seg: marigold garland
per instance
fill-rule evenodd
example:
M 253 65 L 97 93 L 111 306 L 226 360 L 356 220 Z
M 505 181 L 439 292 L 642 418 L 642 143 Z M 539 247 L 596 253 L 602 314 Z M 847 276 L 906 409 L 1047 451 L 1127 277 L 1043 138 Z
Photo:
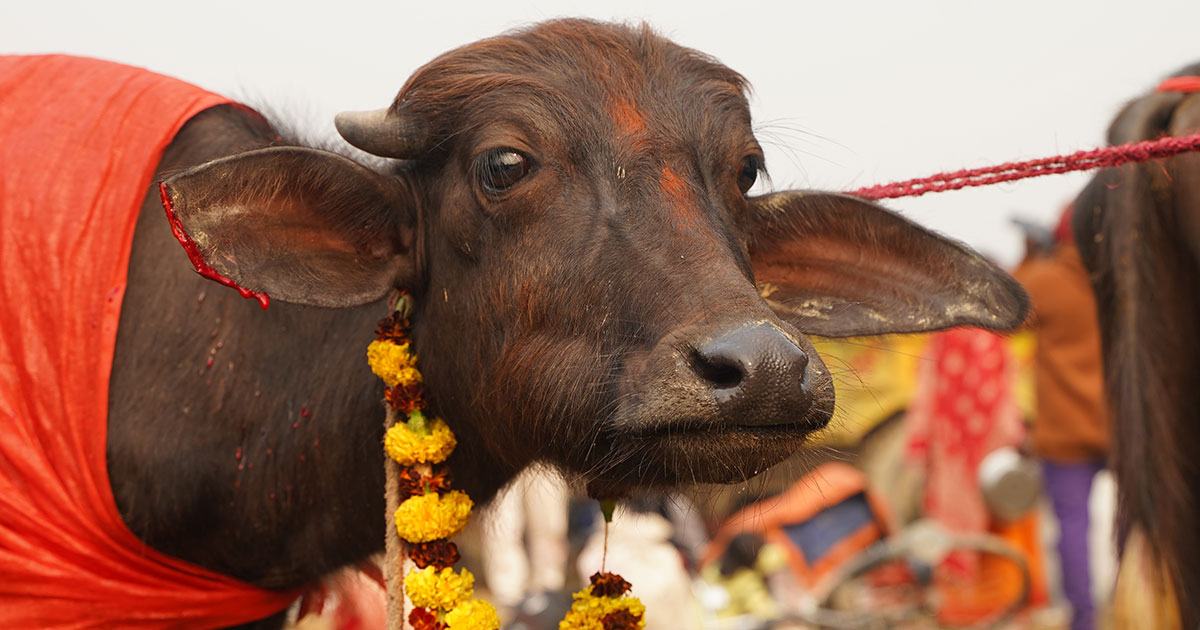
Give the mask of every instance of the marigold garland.
M 433 567 L 439 569 L 451 567 L 461 559 L 455 543 L 444 540 L 436 540 L 425 543 L 415 543 L 411 545 L 410 557 L 418 568 Z
M 473 503 L 467 495 L 460 491 L 451 491 L 444 495 L 431 493 L 410 497 L 401 504 L 394 517 L 400 537 L 410 543 L 417 543 L 452 537 L 460 532 L 468 523 Z
M 591 578 L 592 584 L 573 594 L 573 604 L 559 624 L 559 630 L 624 630 L 641 629 L 645 628 L 644 613 L 644 606 L 638 598 L 624 594 L 626 590 L 616 591 L 597 587 L 597 581 L 613 583 L 617 580 L 628 588 L 628 582 L 611 573 L 596 573 Z M 614 594 L 606 595 L 597 594 L 598 589 Z
M 632 585 L 619 575 L 604 571 L 602 559 L 602 570 L 590 576 L 590 585 L 573 594 L 573 604 L 559 624 L 559 630 L 644 630 L 644 606 L 638 598 L 628 595 Z M 611 499 L 601 499 L 600 506 L 604 521 L 604 540 L 606 557 L 608 532 L 616 507 L 616 501 Z
M 408 619 L 409 623 L 413 628 L 413 630 L 444 630 L 445 624 L 438 621 L 437 614 L 429 609 L 417 607 L 410 612 Z
M 457 445 L 455 435 L 441 419 L 434 419 L 430 424 L 426 433 L 420 433 L 410 427 L 408 423 L 397 423 L 390 428 L 385 435 L 385 449 L 388 455 L 403 466 L 411 466 L 421 463 L 434 464 L 444 462 Z M 413 410 L 409 412 L 410 421 L 416 415 L 424 422 L 424 415 L 418 410 Z
M 619 575 L 612 573 L 607 573 L 599 572 L 590 577 L 591 587 L 591 592 L 594 596 L 601 597 L 619 597 L 629 592 L 631 588 L 631 584 Z
M 431 492 L 442 492 L 450 490 L 451 476 L 447 467 L 443 465 L 432 468 L 431 475 L 425 475 L 410 467 L 404 467 L 397 480 L 399 499 L 402 502 L 410 497 Z
M 447 630 L 491 630 L 499 627 L 500 623 L 498 614 L 493 606 L 485 600 L 471 599 L 460 604 L 446 614 L 444 618 Z
M 419 381 L 405 385 L 399 385 L 385 389 L 385 399 L 390 407 L 406 415 L 411 411 L 423 409 L 424 405 L 422 398 L 424 393 L 424 386 Z
M 389 471 L 389 484 L 394 482 L 399 506 L 394 515 L 397 536 L 409 545 L 409 556 L 420 569 L 411 571 L 404 579 L 404 590 L 414 605 L 407 618 L 414 630 L 498 630 L 501 622 L 493 605 L 473 597 L 474 576 L 465 569 L 456 573 L 452 567 L 460 558 L 456 545 L 446 539 L 460 532 L 469 520 L 473 503 L 465 493 L 450 489 L 451 476 L 446 465 L 436 467 L 450 456 L 457 444 L 454 434 L 442 419 L 424 417 L 423 378 L 416 366 L 416 356 L 412 354 L 407 315 L 410 307 L 407 295 L 401 295 L 396 311 L 378 323 L 375 340 L 367 347 L 368 365 L 386 383 L 385 400 L 389 408 L 389 424 L 396 415 L 402 418 L 388 428 L 384 442 L 386 454 L 404 468 L 397 474 Z M 573 605 L 559 624 L 559 630 L 644 630 L 644 604 L 627 594 L 631 585 L 615 573 L 597 573 L 591 576 L 591 584 L 573 595 Z M 606 523 L 611 521 L 614 501 L 601 501 Z
M 500 621 L 495 609 L 486 601 L 473 599 L 474 576 L 466 568 L 457 573 L 451 568 L 460 558 L 457 547 L 447 539 L 461 531 L 469 520 L 473 502 L 465 493 L 450 489 L 451 476 L 446 466 L 434 466 L 445 461 L 457 446 L 454 434 L 440 418 L 427 419 L 424 414 L 423 378 L 417 368 L 408 333 L 409 298 L 402 293 L 395 312 L 378 323 L 375 340 L 366 348 L 369 367 L 386 383 L 385 401 L 389 408 L 389 418 L 398 417 L 385 434 L 384 446 L 386 454 L 403 467 L 397 475 L 389 477 L 396 484 L 399 506 L 393 517 L 399 537 L 408 544 L 410 557 L 420 569 L 411 571 L 404 579 L 404 590 L 414 605 L 407 619 L 415 630 L 498 630 Z
M 416 357 L 409 352 L 410 342 L 398 345 L 392 341 L 376 339 L 368 347 L 368 362 L 373 372 L 378 376 L 390 387 L 395 387 L 402 384 L 406 386 L 423 381 L 421 375 L 415 366 Z
M 621 609 L 608 614 L 601 619 L 602 626 L 607 630 L 632 630 L 644 627 L 645 623 L 642 614 L 635 614 L 628 609 Z
M 401 311 L 407 307 L 407 296 L 403 294 L 397 304 L 397 309 L 388 316 L 378 321 L 375 334 L 378 341 L 390 341 L 398 345 L 403 345 L 411 342 L 408 333 L 407 310 Z
M 450 568 L 444 568 L 439 571 L 431 567 L 420 570 L 410 571 L 405 578 L 405 590 L 415 606 L 427 608 L 440 608 L 448 610 L 452 609 L 473 596 L 474 575 L 464 568 L 458 574 Z

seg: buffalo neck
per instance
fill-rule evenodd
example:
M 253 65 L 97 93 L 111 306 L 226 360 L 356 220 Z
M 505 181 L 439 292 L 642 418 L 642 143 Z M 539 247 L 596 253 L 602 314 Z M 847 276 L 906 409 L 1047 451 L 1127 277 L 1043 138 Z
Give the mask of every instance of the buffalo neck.
M 170 230 L 157 195 L 149 190 L 135 232 L 109 390 L 108 467 L 117 509 L 134 534 L 159 551 L 264 587 L 283 588 L 304 584 L 337 567 L 363 559 L 380 548 L 383 540 L 382 387 L 366 365 L 363 351 L 371 339 L 375 320 L 387 312 L 383 302 L 347 309 L 330 309 L 274 303 L 268 310 L 195 273 Z M 168 147 L 156 176 L 273 141 L 275 133 L 251 112 L 223 106 L 206 111 L 189 121 Z

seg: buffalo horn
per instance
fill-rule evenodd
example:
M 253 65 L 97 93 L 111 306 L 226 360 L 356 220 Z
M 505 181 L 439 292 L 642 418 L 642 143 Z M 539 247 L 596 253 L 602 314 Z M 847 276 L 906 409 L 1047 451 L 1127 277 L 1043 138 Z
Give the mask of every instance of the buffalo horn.
M 374 155 L 393 158 L 410 159 L 418 157 L 426 147 L 424 128 L 402 116 L 389 113 L 388 108 L 370 111 L 350 111 L 337 114 L 335 118 L 335 126 L 340 135 L 348 142 L 356 147 Z

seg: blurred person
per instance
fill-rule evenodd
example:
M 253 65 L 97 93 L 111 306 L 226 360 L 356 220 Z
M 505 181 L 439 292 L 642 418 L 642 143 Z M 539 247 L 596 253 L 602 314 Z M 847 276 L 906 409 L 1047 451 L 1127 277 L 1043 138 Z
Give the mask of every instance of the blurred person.
M 906 455 L 909 462 L 922 468 L 926 478 L 922 506 L 923 515 L 938 522 L 950 531 L 960 533 L 981 533 L 990 530 L 991 518 L 979 484 L 978 467 L 986 455 L 999 448 L 1019 445 L 1025 438 L 1025 427 L 1014 392 L 1015 363 L 1003 337 L 979 328 L 955 328 L 936 333 L 930 338 L 917 382 L 917 390 L 905 416 L 907 436 Z
M 1071 233 L 1071 207 L 1063 210 L 1054 233 L 1056 245 L 1048 255 L 1030 254 L 1013 273 L 1030 295 L 1033 307 L 1031 324 L 1037 336 L 1035 356 L 1036 384 L 1036 416 L 1033 422 L 1030 448 L 1043 462 L 1043 485 L 1050 498 L 1060 529 L 1058 544 L 1064 595 L 1073 610 L 1071 630 L 1091 630 L 1095 628 L 1088 540 L 1089 522 L 1088 503 L 1094 476 L 1104 468 L 1109 442 L 1108 409 L 1104 396 L 1100 335 L 1094 294 Z
M 1020 515 L 997 516 L 989 505 L 981 485 L 980 466 L 988 456 L 1002 449 L 1020 446 L 1026 439 L 1026 425 L 1016 394 L 1018 364 L 1007 338 L 979 328 L 955 328 L 931 335 L 918 376 L 916 391 L 905 416 L 906 460 L 924 471 L 925 482 L 920 513 L 952 532 L 963 534 L 994 533 L 1022 554 L 1029 571 L 1030 589 L 1026 602 L 1031 608 L 1045 604 L 1048 599 L 1035 509 Z M 970 577 L 990 587 L 964 592 L 963 597 L 984 605 L 988 597 L 1020 588 L 1021 576 L 1008 571 L 1008 565 L 983 562 L 974 554 L 956 554 L 949 563 L 964 579 Z M 1035 492 L 1036 480 L 1030 480 L 1030 500 Z
M 1019 217 L 1012 217 L 1011 222 L 1023 232 L 1026 258 L 1033 256 L 1046 256 L 1052 254 L 1057 242 L 1054 231 L 1034 221 Z
M 520 605 L 527 597 L 548 592 L 558 592 L 564 589 L 568 555 L 568 508 L 570 493 L 565 481 L 556 472 L 535 465 L 522 472 L 496 502 L 490 514 L 489 525 L 485 530 L 482 560 L 484 577 L 494 603 L 510 611 Z

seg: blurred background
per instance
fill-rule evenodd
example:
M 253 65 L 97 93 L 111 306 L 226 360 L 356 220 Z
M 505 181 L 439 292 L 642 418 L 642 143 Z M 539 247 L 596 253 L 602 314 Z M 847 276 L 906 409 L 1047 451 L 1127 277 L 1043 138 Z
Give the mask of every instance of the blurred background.
M 0 3 L 0 53 L 74 53 L 143 66 L 300 120 L 313 136 L 333 136 L 332 118 L 337 111 L 384 107 L 414 70 L 445 50 L 533 22 L 565 15 L 648 23 L 676 42 L 704 51 L 745 75 L 753 86 L 751 104 L 771 178 L 758 189 L 815 188 L 845 190 L 940 172 L 1073 152 L 1102 145 L 1108 123 L 1122 104 L 1180 66 L 1200 60 L 1200 3 L 1092 1 L 978 3 L 926 0 L 899 2 L 658 2 L 610 1 L 408 2 L 43 2 Z M 881 602 L 898 610 L 915 596 L 937 599 L 939 613 L 907 627 L 950 627 L 996 619 L 978 627 L 1066 628 L 1070 614 L 1054 549 L 1058 519 L 1041 492 L 1026 433 L 1037 419 L 1037 331 L 1002 338 L 915 336 L 820 343 L 838 379 L 838 416 L 828 433 L 808 452 L 739 487 L 704 487 L 637 498 L 622 509 L 611 529 L 608 568 L 625 574 L 648 604 L 648 628 L 765 628 L 826 589 L 825 605 L 860 610 Z M 598 509 L 546 471 L 527 474 L 475 525 L 464 545 L 468 562 L 514 628 L 554 627 L 570 596 L 600 564 Z M 976 248 L 1011 269 L 1036 257 L 1052 257 L 1060 244 L 1051 236 L 1065 206 L 1088 178 L 1084 173 L 885 202 L 888 207 Z M 1102 471 L 1091 491 L 1091 590 L 1102 609 L 1112 579 L 1111 482 Z M 913 524 L 930 520 L 944 526 L 918 547 L 963 543 L 965 550 L 917 561 L 899 545 L 879 576 L 846 572 L 878 540 L 902 540 Z M 959 386 L 972 401 L 984 400 L 984 380 L 1001 389 L 1006 407 L 987 406 L 987 416 L 940 414 L 917 402 L 931 388 Z M 1027 568 L 963 542 L 963 531 L 1004 539 Z M 963 505 L 931 499 L 950 452 Z M 956 359 L 989 369 L 972 383 L 939 384 Z M 842 592 L 846 587 L 875 593 L 863 601 Z M 333 627 L 335 620 L 309 618 L 300 625 Z M 856 627 L 853 619 L 833 619 L 831 627 Z M 1008 460 L 983 461 L 1000 449 Z

